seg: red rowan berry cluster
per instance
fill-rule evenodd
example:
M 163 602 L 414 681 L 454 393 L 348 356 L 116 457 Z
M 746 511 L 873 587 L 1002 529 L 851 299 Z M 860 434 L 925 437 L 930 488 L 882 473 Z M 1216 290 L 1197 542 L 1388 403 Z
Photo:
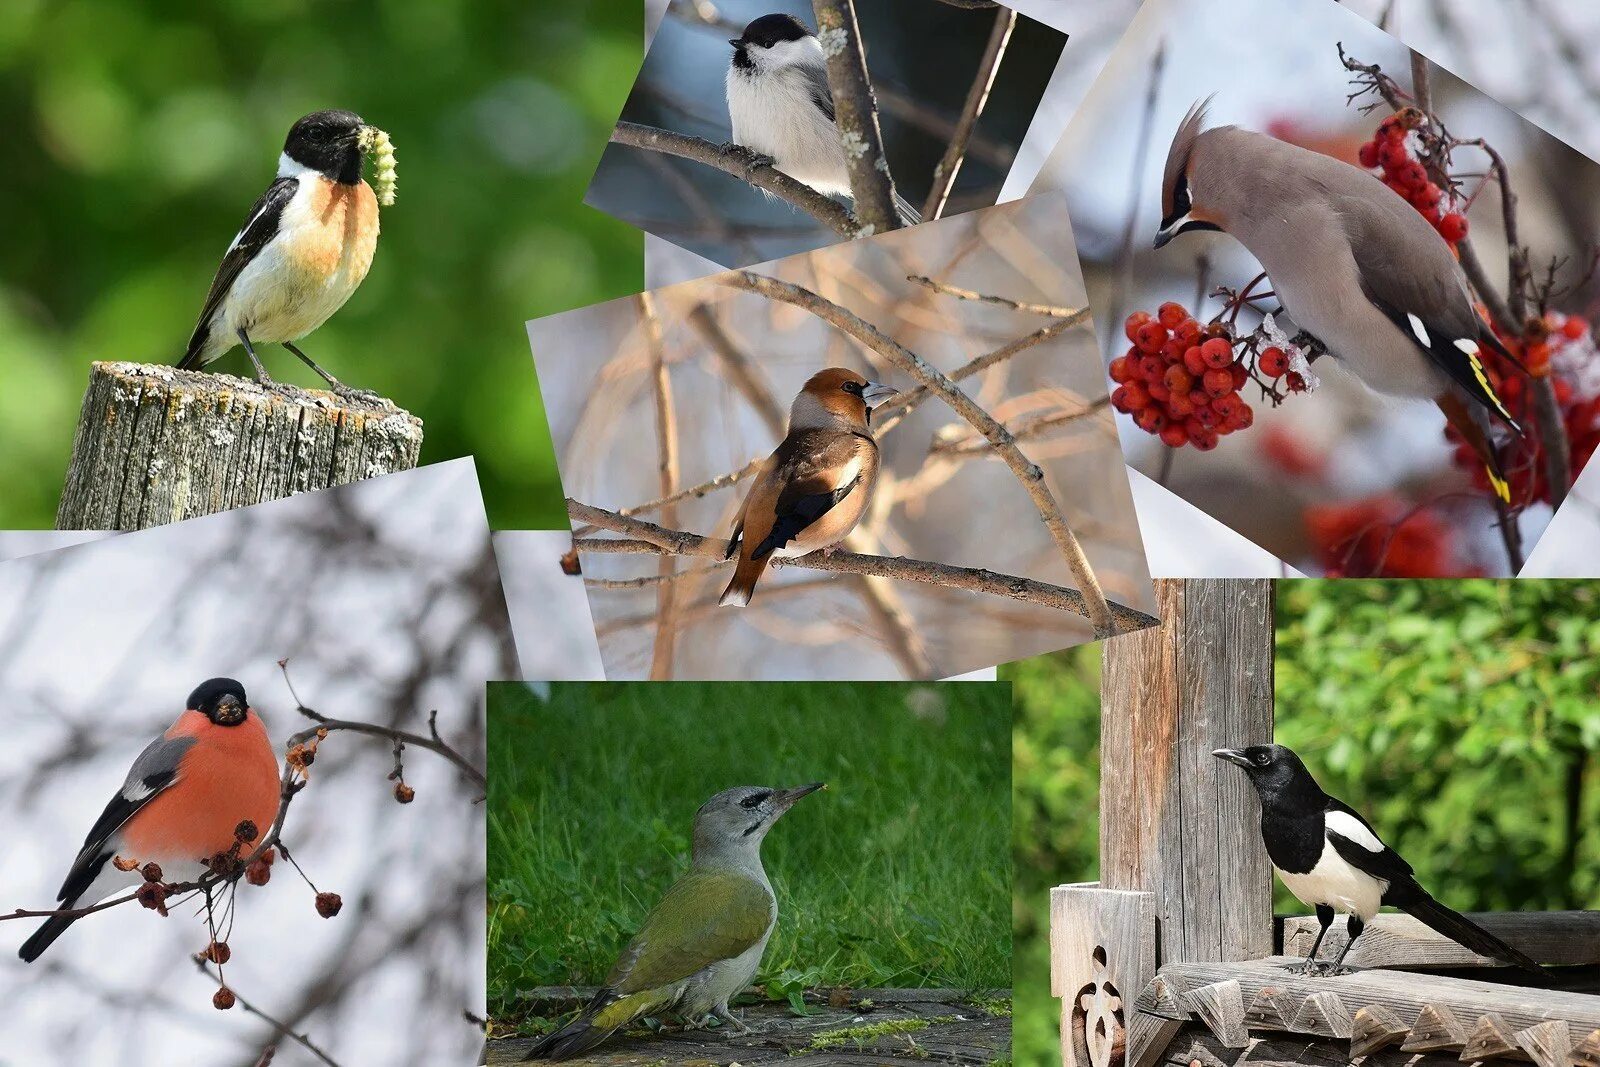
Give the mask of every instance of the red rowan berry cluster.
M 1500 337 L 1513 353 L 1519 353 L 1527 375 L 1495 352 L 1484 350 L 1485 368 L 1497 392 L 1524 431 L 1524 437 L 1513 441 L 1502 461 L 1515 505 L 1552 500 L 1534 406 L 1531 378 L 1548 377 L 1556 399 L 1569 449 L 1571 470 L 1574 480 L 1600 446 L 1600 362 L 1590 324 L 1580 316 L 1551 312 L 1531 323 L 1523 339 Z M 1455 448 L 1453 460 L 1483 490 L 1489 489 L 1487 473 L 1471 448 L 1453 427 L 1446 430 L 1446 438 Z
M 1453 248 L 1468 234 L 1468 221 L 1456 204 L 1457 196 L 1454 190 L 1443 188 L 1432 179 L 1427 167 L 1414 149 L 1410 134 L 1429 120 L 1418 108 L 1406 108 L 1387 117 L 1381 122 L 1373 139 L 1363 144 L 1357 153 L 1360 165 L 1369 170 L 1381 170 L 1384 183 L 1413 206 Z
M 1217 321 L 1202 325 L 1181 303 L 1163 303 L 1155 316 L 1140 310 L 1125 320 L 1125 334 L 1132 347 L 1110 362 L 1109 375 L 1116 384 L 1110 402 L 1118 411 L 1131 415 L 1138 426 L 1175 448 L 1189 443 L 1202 452 L 1216 448 L 1221 436 L 1252 426 L 1255 412 L 1239 391 L 1254 379 L 1274 405 L 1287 395 L 1277 387 L 1280 380 L 1288 393 L 1307 389 L 1303 375 L 1290 369 L 1291 354 L 1259 331 L 1236 339 L 1229 324 Z

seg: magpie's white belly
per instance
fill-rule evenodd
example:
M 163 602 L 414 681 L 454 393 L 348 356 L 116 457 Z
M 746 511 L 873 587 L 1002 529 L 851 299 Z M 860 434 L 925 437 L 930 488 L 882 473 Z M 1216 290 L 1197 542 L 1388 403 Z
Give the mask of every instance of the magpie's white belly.
M 1311 906 L 1321 904 L 1330 906 L 1340 913 L 1354 914 L 1364 921 L 1370 920 L 1379 910 L 1382 897 L 1388 886 L 1387 882 L 1365 873 L 1344 860 L 1333 847 L 1325 842 L 1322 854 L 1310 872 L 1294 873 L 1281 870 L 1276 871 L 1286 886 L 1301 902 Z
M 824 194 L 836 195 L 850 192 L 844 153 L 836 126 L 813 102 L 808 81 L 796 72 L 783 70 L 751 76 L 730 67 L 726 85 L 733 140 L 753 151 L 771 157 L 777 169 Z

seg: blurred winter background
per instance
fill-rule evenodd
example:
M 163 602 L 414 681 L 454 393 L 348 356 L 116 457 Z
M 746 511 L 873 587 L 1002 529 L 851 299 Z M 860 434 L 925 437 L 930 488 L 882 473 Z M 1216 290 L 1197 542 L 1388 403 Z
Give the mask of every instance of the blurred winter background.
M 1194 308 L 1203 255 L 1207 285 L 1244 285 L 1259 269 L 1240 245 L 1224 235 L 1191 234 L 1158 253 L 1149 248 L 1160 213 L 1160 173 L 1173 130 L 1190 103 L 1215 91 L 1211 124 L 1234 122 L 1351 159 L 1378 121 L 1345 104 L 1348 81 L 1335 45 L 1410 82 L 1406 47 L 1367 21 L 1325 0 L 1229 0 L 1219 3 L 1153 0 L 1141 9 L 1032 188 L 1066 191 L 1105 358 L 1124 350 L 1120 324 L 1127 313 L 1174 299 Z M 1217 452 L 1169 451 L 1121 415 L 1117 419 L 1131 464 L 1285 561 L 1310 573 L 1349 563 L 1338 543 L 1342 531 L 1370 524 L 1384 537 L 1396 519 L 1422 504 L 1396 538 L 1413 573 L 1503 573 L 1508 565 L 1483 494 L 1470 492 L 1469 469 L 1453 463 L 1436 409 L 1380 399 L 1328 363 L 1317 364 L 1323 387 L 1312 395 L 1292 397 L 1277 411 L 1258 403 L 1256 426 L 1225 439 Z M 1536 272 L 1552 258 L 1568 257 L 1567 278 L 1582 276 L 1600 225 L 1600 168 L 1455 78 L 1439 71 L 1433 85 L 1436 106 L 1457 136 L 1484 136 L 1506 156 L 1520 200 L 1523 239 L 1532 246 Z M 1513 78 L 1486 40 L 1508 41 L 1508 18 L 1527 19 L 1527 4 L 1397 1 L 1388 17 L 1403 32 L 1411 25 L 1433 58 L 1472 81 L 1493 70 L 1492 91 L 1511 91 Z M 1600 113 L 1593 106 L 1600 83 L 1595 58 L 1564 43 L 1581 19 L 1600 26 L 1598 17 L 1562 8 L 1554 29 L 1529 26 L 1513 70 L 1542 55 L 1538 119 L 1575 137 L 1588 99 L 1589 145 L 1600 140 Z M 1469 212 L 1480 255 L 1503 286 L 1506 257 L 1492 189 Z M 1560 312 L 1590 314 L 1600 293 L 1592 278 L 1555 304 Z M 1551 518 L 1549 506 L 1535 502 L 1521 516 L 1523 539 L 1530 548 Z M 1600 391 L 1593 366 L 1576 377 L 1579 396 Z M 1531 105 L 1537 97 L 1523 81 L 1512 101 Z M 1146 522 L 1153 547 L 1168 532 Z M 1466 149 L 1457 169 L 1473 169 Z M 1377 571 L 1403 558 L 1398 549 Z M 1594 364 L 1592 344 L 1579 349 Z
M 857 0 L 856 8 L 876 90 L 888 160 L 901 194 L 921 208 L 979 65 L 998 12 L 928 3 L 908 19 L 905 4 L 896 0 Z M 612 144 L 606 149 L 585 202 L 729 267 L 758 262 L 820 247 L 838 240 L 831 230 L 784 202 L 703 164 Z M 731 50 L 726 42 L 755 17 L 784 11 L 815 27 L 810 0 L 677 0 L 669 7 L 621 116 L 625 120 L 696 136 L 720 144 L 731 138 L 724 83 Z M 994 203 L 1047 85 L 1062 58 L 1063 33 L 1030 19 L 1018 19 L 944 214 Z
M 1048 196 L 963 215 L 870 242 L 844 244 L 763 268 L 841 303 L 946 371 L 1043 326 L 1041 317 L 937 294 L 905 280 L 912 273 L 1006 297 L 1080 308 L 1082 297 L 1066 214 L 1059 199 Z M 739 468 L 775 447 L 791 400 L 808 376 L 829 365 L 855 366 L 904 389 L 912 384 L 898 371 L 871 368 L 859 346 L 808 313 L 707 281 L 657 290 L 681 443 L 680 484 L 687 487 Z M 1005 572 L 1071 586 L 1068 570 L 1010 470 L 967 440 L 970 430 L 937 401 L 928 401 L 883 439 L 886 472 L 864 531 L 875 551 Z M 963 383 L 970 394 L 1009 424 L 1054 412 L 1066 419 L 1023 443 L 1024 453 L 1043 466 L 1109 597 L 1134 607 L 1148 607 L 1150 590 L 1121 458 L 1105 403 L 1105 387 L 1088 328 L 1075 327 Z M 529 323 L 567 493 L 586 503 L 615 510 L 659 497 L 652 389 L 637 302 L 629 299 Z M 896 629 L 865 607 L 857 579 L 792 570 L 769 572 L 748 610 L 716 609 L 725 568 L 681 580 L 685 605 L 675 665 L 679 677 L 901 677 L 914 671 Z M 888 583 L 910 616 L 912 641 L 923 646 L 924 675 L 943 676 L 1088 640 L 1091 631 L 1080 617 L 1002 598 L 918 584 Z M 609 678 L 639 677 L 649 668 L 655 628 L 655 587 L 589 589 Z M 769 427 L 736 387 L 702 331 L 708 320 L 727 334 L 779 411 Z M 742 484 L 679 505 L 678 526 L 704 535 L 725 536 L 746 488 Z M 583 562 L 587 579 L 626 579 L 655 571 L 654 558 L 590 554 Z M 689 314 L 703 305 L 699 328 Z
M 195 683 L 218 674 L 240 678 L 276 742 L 304 726 L 276 667 L 286 657 L 303 701 L 322 713 L 425 732 L 434 708 L 442 736 L 476 761 L 483 760 L 483 681 L 520 675 L 473 464 L 459 461 L 50 553 L 23 555 L 0 566 L 0 694 L 10 759 L 0 781 L 0 910 L 48 907 L 81 839 L 144 745 L 172 722 Z M 401 808 L 391 797 L 392 750 L 385 741 L 340 733 L 325 741 L 308 787 L 290 807 L 284 838 L 319 887 L 342 894 L 345 909 L 332 921 L 317 917 L 310 890 L 280 861 L 269 886 L 241 888 L 227 978 L 240 994 L 310 1037 L 340 1063 L 475 1063 L 481 1034 L 462 1012 L 481 1013 L 483 1001 L 483 815 L 476 790 L 436 755 L 409 749 L 404 765 L 416 802 Z M 240 1008 L 220 1013 L 209 1003 L 214 987 L 186 958 L 205 945 L 204 921 L 185 906 L 166 919 L 126 904 L 83 919 L 32 966 L 12 954 L 37 921 L 4 923 L 4 958 L 0 958 L 0 1064 L 175 1062 L 253 1065 L 273 1035 Z M 524 648 L 523 664 L 536 676 L 560 669 L 591 642 L 586 615 L 562 620 L 552 600 L 545 633 Z M 36 535 L 0 534 L 0 558 L 38 548 Z M 278 1067 L 312 1062 L 303 1049 L 284 1041 L 274 1062 Z

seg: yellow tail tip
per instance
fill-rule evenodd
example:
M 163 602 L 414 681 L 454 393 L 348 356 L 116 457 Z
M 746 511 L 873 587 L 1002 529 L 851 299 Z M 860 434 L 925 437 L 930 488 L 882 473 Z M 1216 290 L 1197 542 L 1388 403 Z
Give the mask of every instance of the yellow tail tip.
M 1505 504 L 1510 504 L 1511 498 L 1508 482 L 1495 471 L 1494 467 L 1485 466 L 1490 483 L 1497 497 Z

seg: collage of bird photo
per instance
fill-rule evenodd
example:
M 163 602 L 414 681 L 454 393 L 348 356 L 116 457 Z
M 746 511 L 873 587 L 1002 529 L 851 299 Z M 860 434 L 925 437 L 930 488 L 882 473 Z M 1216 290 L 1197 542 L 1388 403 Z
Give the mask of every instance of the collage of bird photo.
M 236 1067 L 467 1067 L 549 1061 L 592 1067 L 1600 1067 L 1600 466 L 1600 64 L 1600 9 L 1545 0 L 380 0 L 278 5 L 21 0 L 0 13 L 0 711 L 0 1067 L 205 1063 Z

